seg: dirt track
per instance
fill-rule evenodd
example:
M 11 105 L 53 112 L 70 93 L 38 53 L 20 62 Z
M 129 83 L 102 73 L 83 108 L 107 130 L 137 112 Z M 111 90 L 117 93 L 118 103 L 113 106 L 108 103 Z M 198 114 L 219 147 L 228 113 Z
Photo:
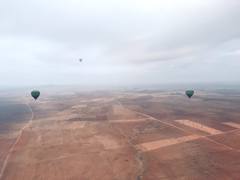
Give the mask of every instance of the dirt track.
M 119 94 L 115 97 L 107 94 L 99 95 L 95 92 L 93 97 L 84 95 L 77 98 L 74 93 L 65 93 L 63 99 L 54 101 L 47 97 L 34 103 L 30 100 L 26 102 L 32 114 L 29 122 L 22 127 L 16 140 L 9 150 L 2 167 L 0 180 L 21 179 L 57 179 L 61 180 L 70 179 L 88 179 L 121 180 L 132 179 L 136 180 L 169 179 L 224 179 L 228 178 L 237 179 L 240 175 L 239 171 L 240 145 L 234 141 L 240 137 L 240 123 L 227 121 L 215 122 L 216 117 L 203 117 L 198 118 L 183 114 L 188 105 L 180 96 L 169 100 L 169 95 L 146 96 L 137 94 L 133 95 L 125 93 Z M 191 106 L 197 106 L 198 112 L 193 112 L 197 115 L 204 111 L 208 113 L 205 107 L 211 110 L 206 104 L 201 108 L 203 102 L 194 99 Z M 174 104 L 169 106 L 169 102 Z M 177 106 L 178 102 L 182 106 Z
M 19 140 L 20 140 L 23 130 L 28 127 L 32 124 L 32 119 L 33 121 L 34 114 L 30 106 L 29 105 L 29 100 L 28 100 L 24 97 L 27 101 L 26 104 L 29 108 L 30 112 L 31 110 L 32 115 L 28 123 L 21 129 L 20 128 L 19 134 L 17 139 L 9 151 L 4 162 L 0 175 L 0 179 L 1 179 L 7 163 L 10 155 L 11 155 L 11 153 L 14 149 Z

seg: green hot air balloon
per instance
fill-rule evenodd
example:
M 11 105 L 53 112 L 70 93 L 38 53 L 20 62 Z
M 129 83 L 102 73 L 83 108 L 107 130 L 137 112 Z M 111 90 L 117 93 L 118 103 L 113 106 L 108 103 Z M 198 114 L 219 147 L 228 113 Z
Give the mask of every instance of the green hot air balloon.
M 36 90 L 33 90 L 31 93 L 32 96 L 36 101 L 37 99 L 40 95 L 40 91 Z
M 191 89 L 187 89 L 186 92 L 186 94 L 189 98 L 190 100 L 191 97 L 194 93 L 195 92 Z

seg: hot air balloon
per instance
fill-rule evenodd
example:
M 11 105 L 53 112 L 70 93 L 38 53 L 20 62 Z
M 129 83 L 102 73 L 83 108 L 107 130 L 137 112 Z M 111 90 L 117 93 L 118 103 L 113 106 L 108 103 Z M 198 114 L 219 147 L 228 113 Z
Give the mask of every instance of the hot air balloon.
M 195 92 L 191 89 L 187 89 L 186 92 L 186 94 L 189 98 L 190 99 L 194 93 Z
M 82 59 L 79 59 L 80 62 L 82 62 Z
M 36 90 L 33 90 L 31 93 L 32 96 L 36 101 L 37 99 L 40 95 L 40 91 Z

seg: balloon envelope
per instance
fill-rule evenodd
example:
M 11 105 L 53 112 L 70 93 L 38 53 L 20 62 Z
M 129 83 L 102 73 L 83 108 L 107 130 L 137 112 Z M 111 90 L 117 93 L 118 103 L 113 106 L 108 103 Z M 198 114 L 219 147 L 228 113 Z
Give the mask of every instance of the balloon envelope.
M 36 100 L 40 95 L 40 91 L 37 90 L 33 90 L 31 93 L 32 97 Z
M 190 100 L 191 97 L 194 93 L 195 92 L 191 89 L 187 89 L 186 92 L 186 94 L 189 98 Z
M 80 62 L 82 62 L 82 59 L 79 59 Z

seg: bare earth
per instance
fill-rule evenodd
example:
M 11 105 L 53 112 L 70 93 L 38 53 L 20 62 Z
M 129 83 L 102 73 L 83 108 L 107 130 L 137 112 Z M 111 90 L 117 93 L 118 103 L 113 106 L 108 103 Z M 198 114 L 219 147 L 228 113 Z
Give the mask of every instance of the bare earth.
M 72 91 L 58 93 L 58 96 L 51 94 L 44 94 L 36 101 L 27 95 L 18 97 L 16 102 L 24 104 L 28 110 L 24 121 L 20 123 L 12 123 L 11 127 L 0 129 L 0 180 L 106 180 L 185 180 L 202 180 L 206 179 L 233 180 L 240 180 L 240 101 L 239 90 L 234 90 L 231 96 L 226 96 L 224 91 L 217 90 L 196 92 L 190 101 L 181 91 L 165 90 L 123 90 L 119 89 L 110 91 Z
M 222 132 L 218 130 L 208 127 L 198 123 L 193 122 L 189 120 L 175 120 L 178 122 L 191 127 L 194 128 L 195 128 L 210 134 L 212 135 L 221 134 Z

